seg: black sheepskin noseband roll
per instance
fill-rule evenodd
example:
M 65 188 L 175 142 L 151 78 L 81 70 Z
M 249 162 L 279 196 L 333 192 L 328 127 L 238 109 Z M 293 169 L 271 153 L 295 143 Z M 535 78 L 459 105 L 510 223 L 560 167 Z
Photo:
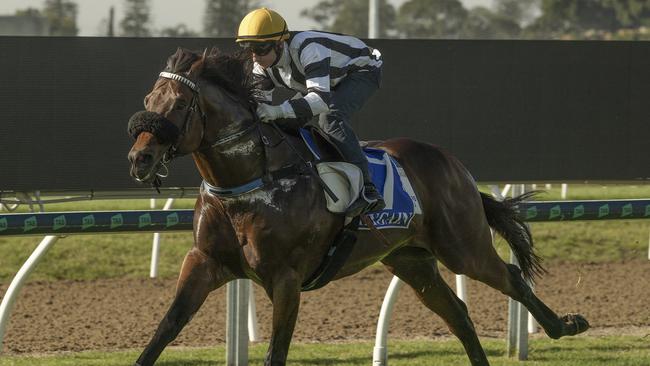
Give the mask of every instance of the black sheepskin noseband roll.
M 172 144 L 176 142 L 180 134 L 179 128 L 166 118 L 158 113 L 147 111 L 138 111 L 129 119 L 128 126 L 128 132 L 135 140 L 141 132 L 150 132 L 156 137 L 161 144 Z

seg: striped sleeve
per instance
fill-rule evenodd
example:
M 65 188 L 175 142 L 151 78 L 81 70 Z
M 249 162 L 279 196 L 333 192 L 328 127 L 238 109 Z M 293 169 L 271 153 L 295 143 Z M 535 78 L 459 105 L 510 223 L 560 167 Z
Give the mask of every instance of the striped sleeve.
M 266 73 L 264 69 L 255 62 L 253 69 L 252 76 L 253 74 L 253 95 L 256 101 L 262 103 L 271 104 L 273 92 L 275 88 L 275 85 L 271 79 Z
M 311 117 L 328 111 L 330 98 L 330 71 L 331 53 L 330 49 L 314 41 L 300 51 L 300 63 L 304 66 L 305 74 L 305 84 L 307 88 L 307 94 L 302 98 L 289 101 L 295 113 L 296 117 Z

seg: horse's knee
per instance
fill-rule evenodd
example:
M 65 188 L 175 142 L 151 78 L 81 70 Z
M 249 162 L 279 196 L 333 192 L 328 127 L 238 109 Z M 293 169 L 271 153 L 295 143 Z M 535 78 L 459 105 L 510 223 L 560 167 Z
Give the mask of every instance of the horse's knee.
M 221 286 L 234 277 L 230 274 L 225 272 L 223 267 L 212 258 L 199 249 L 193 248 L 186 255 L 183 261 L 177 282 L 177 292 L 189 282 L 194 286 L 202 285 L 207 287 L 211 291 Z

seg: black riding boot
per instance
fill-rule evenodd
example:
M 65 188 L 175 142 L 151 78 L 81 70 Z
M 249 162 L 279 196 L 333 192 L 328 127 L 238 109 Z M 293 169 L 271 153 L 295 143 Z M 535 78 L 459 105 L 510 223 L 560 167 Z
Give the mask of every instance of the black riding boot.
M 351 205 L 346 212 L 350 216 L 356 216 L 354 211 L 358 209 L 353 206 L 357 206 L 363 203 L 362 201 L 368 202 L 359 214 L 362 214 L 367 212 L 380 211 L 385 208 L 385 202 L 380 192 L 376 188 L 374 184 L 370 181 L 368 182 L 364 182 L 364 188 L 362 194 L 361 192 L 362 197 L 360 197 L 353 203 Z
M 331 109 L 328 113 L 320 116 L 319 120 L 319 124 L 322 129 L 339 151 L 346 162 L 356 165 L 361 170 L 364 181 L 364 187 L 358 199 L 350 205 L 345 214 L 350 217 L 354 217 L 367 212 L 381 210 L 385 207 L 385 203 L 381 194 L 373 184 L 369 171 L 367 159 L 360 146 L 359 141 L 355 133 L 346 121 L 346 115 L 335 109 Z

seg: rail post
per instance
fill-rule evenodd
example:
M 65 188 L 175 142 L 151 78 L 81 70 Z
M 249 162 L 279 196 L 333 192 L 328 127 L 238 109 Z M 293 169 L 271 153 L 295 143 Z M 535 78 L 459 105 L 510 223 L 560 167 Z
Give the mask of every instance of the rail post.
M 231 281 L 227 285 L 227 309 L 226 358 L 227 366 L 248 366 L 248 312 L 250 284 L 250 280 L 239 279 Z
M 0 304 L 0 353 L 2 352 L 4 335 L 7 327 L 14 304 L 24 284 L 29 276 L 35 268 L 59 237 L 55 235 L 47 235 L 40 243 L 20 269 L 10 284 Z
M 387 366 L 387 337 L 389 322 L 392 312 L 393 307 L 400 289 L 404 283 L 396 276 L 394 276 L 390 283 L 383 302 L 381 308 L 377 327 L 375 345 L 373 352 L 373 366 Z

